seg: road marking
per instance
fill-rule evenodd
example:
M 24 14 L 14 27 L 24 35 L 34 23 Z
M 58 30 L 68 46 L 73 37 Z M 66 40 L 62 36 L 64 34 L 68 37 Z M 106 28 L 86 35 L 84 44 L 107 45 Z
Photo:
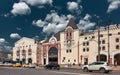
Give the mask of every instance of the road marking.
M 56 73 L 68 74 L 71 75 L 69 74 L 74 75 L 91 75 L 89 74 L 84 74 L 76 73 L 66 72 L 62 72 L 54 71 L 50 71 Z

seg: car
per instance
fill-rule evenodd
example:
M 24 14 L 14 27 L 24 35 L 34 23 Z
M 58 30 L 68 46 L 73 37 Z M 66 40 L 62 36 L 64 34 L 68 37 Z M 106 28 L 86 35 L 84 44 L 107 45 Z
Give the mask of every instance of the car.
M 51 63 L 49 64 L 48 64 L 43 68 L 48 69 L 54 69 L 59 70 L 60 69 L 60 65 L 58 64 Z
M 23 66 L 19 63 L 15 63 L 14 65 L 13 63 L 13 67 L 19 67 Z
M 23 67 L 28 68 L 36 68 L 36 64 L 23 64 Z
M 82 70 L 85 72 L 87 72 L 98 71 L 102 73 L 110 73 L 108 72 L 112 71 L 112 67 L 106 62 L 102 61 L 96 61 L 98 62 L 94 62 L 90 64 L 82 66 Z
M 28 68 L 36 68 L 36 64 L 29 64 Z

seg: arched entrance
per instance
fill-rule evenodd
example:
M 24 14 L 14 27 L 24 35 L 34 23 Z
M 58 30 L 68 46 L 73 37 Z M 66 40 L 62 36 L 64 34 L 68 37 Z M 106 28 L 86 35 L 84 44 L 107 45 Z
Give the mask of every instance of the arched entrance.
M 117 62 L 117 65 L 120 65 L 120 53 L 119 53 L 115 55 L 114 56 L 114 63 Z
M 30 58 L 28 58 L 28 63 L 32 63 L 32 59 Z
M 107 56 L 103 54 L 100 54 L 100 61 L 107 61 Z M 98 62 L 98 54 L 96 58 L 97 60 Z
M 55 47 L 51 47 L 48 52 L 48 57 L 49 63 L 58 63 L 58 49 Z

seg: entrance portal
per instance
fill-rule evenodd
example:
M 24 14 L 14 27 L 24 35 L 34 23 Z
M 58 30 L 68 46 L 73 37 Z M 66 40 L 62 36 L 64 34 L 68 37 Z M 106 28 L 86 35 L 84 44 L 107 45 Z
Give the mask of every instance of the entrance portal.
M 28 63 L 32 63 L 32 59 L 30 58 L 28 58 Z
M 116 59 L 117 65 L 120 65 L 120 53 L 115 55 L 114 56 L 115 61 Z M 114 63 L 115 63 L 115 62 L 114 61 Z
M 55 47 L 51 47 L 48 53 L 48 57 L 49 63 L 58 63 L 58 49 Z

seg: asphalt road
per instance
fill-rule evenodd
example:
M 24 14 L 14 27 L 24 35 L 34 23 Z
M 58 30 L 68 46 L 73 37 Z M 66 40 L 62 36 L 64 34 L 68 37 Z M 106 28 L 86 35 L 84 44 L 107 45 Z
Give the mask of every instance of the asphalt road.
M 83 70 L 77 69 L 67 69 L 53 70 L 46 70 L 42 68 L 38 68 L 34 69 L 30 68 L 32 69 L 26 68 L 14 68 L 10 67 L 12 68 L 6 67 L 0 67 L 0 75 L 101 75 L 101 73 L 97 72 L 86 72 L 88 73 L 81 71 Z M 120 75 L 120 71 L 112 71 L 112 72 L 105 74 L 107 73 L 102 73 L 102 75 Z

